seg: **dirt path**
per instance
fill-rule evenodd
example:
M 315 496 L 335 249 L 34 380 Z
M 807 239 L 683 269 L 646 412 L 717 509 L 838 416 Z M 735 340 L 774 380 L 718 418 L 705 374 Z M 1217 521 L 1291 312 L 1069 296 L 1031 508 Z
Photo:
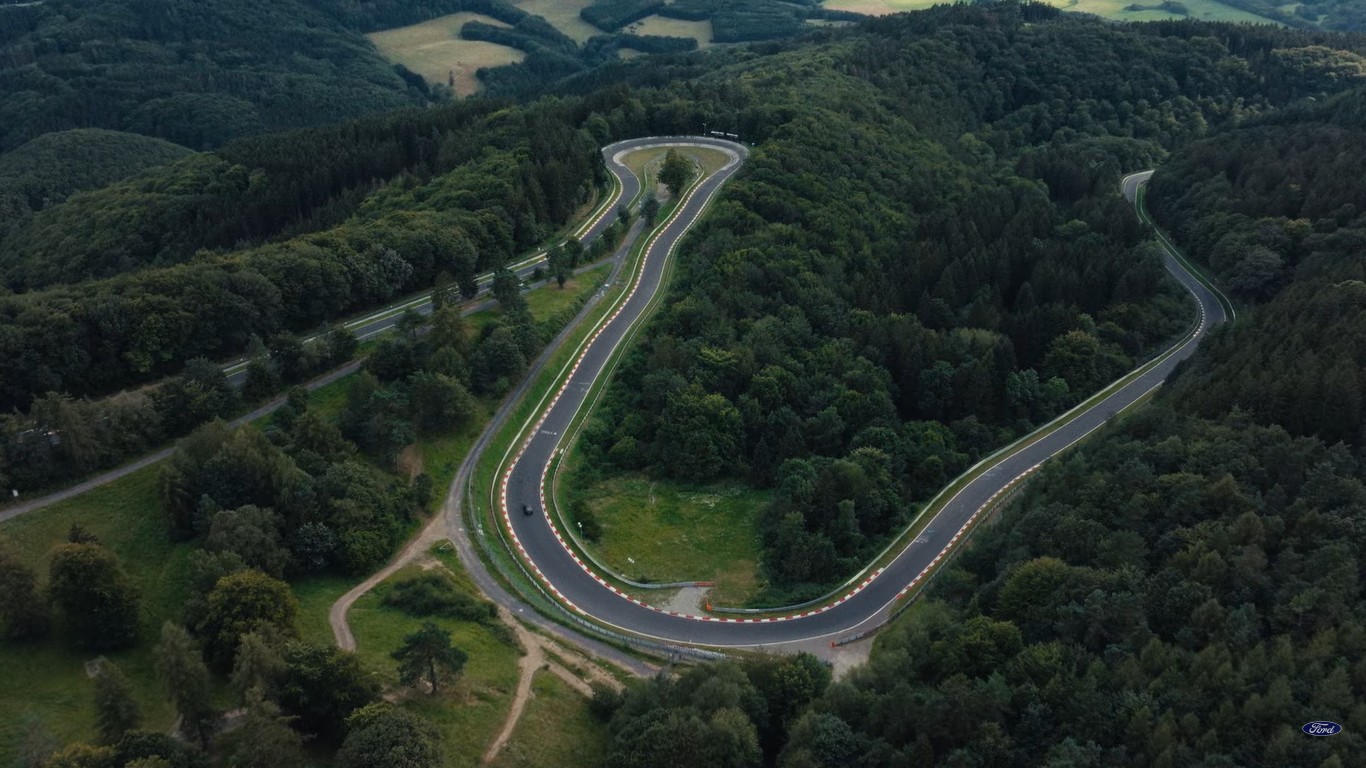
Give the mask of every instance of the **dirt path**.
M 544 669 L 555 675 L 586 697 L 592 696 L 592 687 L 585 677 L 621 689 L 621 683 L 588 658 L 545 637 L 532 632 L 505 609 L 499 608 L 500 619 L 513 628 L 526 653 L 519 661 L 519 680 L 510 709 L 502 727 L 481 758 L 481 765 L 489 766 L 511 737 L 531 697 L 535 673 Z M 576 674 L 549 654 L 562 658 L 571 657 L 565 662 L 572 663 L 582 671 Z
M 444 522 L 441 515 L 437 515 L 388 564 L 351 589 L 336 601 L 329 610 L 329 620 L 338 648 L 349 651 L 355 651 L 356 643 L 346 615 L 356 600 L 403 567 L 421 557 L 437 543 L 445 539 Z

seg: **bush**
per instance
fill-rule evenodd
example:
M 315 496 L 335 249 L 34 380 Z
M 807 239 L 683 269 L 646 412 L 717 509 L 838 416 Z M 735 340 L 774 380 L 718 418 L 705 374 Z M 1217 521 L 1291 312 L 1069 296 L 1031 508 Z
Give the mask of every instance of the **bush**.
M 418 617 L 440 616 L 464 621 L 489 622 L 497 615 L 494 604 L 460 592 L 450 578 L 440 572 L 427 572 L 422 574 L 401 580 L 394 584 L 383 599 L 383 604 L 397 609 L 411 616 Z

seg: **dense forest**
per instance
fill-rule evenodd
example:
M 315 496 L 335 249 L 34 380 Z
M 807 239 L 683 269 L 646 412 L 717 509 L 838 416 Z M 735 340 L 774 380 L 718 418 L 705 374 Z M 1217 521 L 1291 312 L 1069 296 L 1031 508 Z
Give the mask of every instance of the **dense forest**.
M 210 358 L 245 352 L 256 359 L 241 396 L 256 403 L 288 385 L 349 361 L 358 346 L 349 332 L 330 331 L 322 342 L 305 345 L 292 333 L 432 285 L 443 295 L 473 297 L 478 273 L 495 270 L 566 222 L 602 171 L 597 139 L 572 128 L 557 104 L 487 115 L 489 104 L 369 119 L 352 125 L 250 140 L 213 154 L 200 154 L 47 210 L 20 233 L 31 243 L 50 232 L 52 249 L 82 258 L 66 266 L 54 256 L 15 264 L 21 276 L 29 265 L 54 279 L 80 279 L 90 270 L 125 271 L 119 277 L 0 297 L 0 346 L 6 348 L 0 374 L 10 404 L 27 410 L 0 417 L 0 485 L 27 491 L 115 464 L 214 418 L 233 415 L 242 401 Z M 343 225 L 263 246 L 219 254 L 198 251 L 214 233 L 236 228 L 292 226 L 288 214 L 321 216 L 320 210 L 354 210 Z M 489 364 L 476 367 L 476 390 L 489 393 L 544 341 L 543 331 L 528 322 L 489 337 L 493 346 L 478 348 Z M 170 374 L 160 386 L 101 399 L 84 398 Z M 508 305 L 517 304 L 516 279 L 506 272 L 513 289 L 494 292 Z M 245 155 L 262 164 L 251 171 L 228 160 Z M 600 244 L 614 243 L 626 226 L 616 222 Z M 389 361 L 406 375 L 410 353 Z M 372 173 L 391 175 L 394 183 L 377 187 Z M 65 224 L 44 230 L 51 217 Z M 107 266 L 92 261 L 120 256 Z
M 51 0 L 0 8 L 0 151 L 9 150 L 45 132 L 91 126 L 154 136 L 195 149 L 213 148 L 232 138 L 304 125 L 321 125 L 354 116 L 425 102 L 427 96 L 386 63 L 360 33 L 307 0 L 224 0 L 208 3 L 185 0 Z
M 822 51 L 838 64 L 813 67 L 809 48 L 706 75 L 673 90 L 672 107 L 711 89 L 735 105 L 735 129 L 760 143 L 746 170 L 685 251 L 671 300 L 629 357 L 601 413 L 585 433 L 587 476 L 612 466 L 704 482 L 730 476 L 777 490 L 761 521 L 770 601 L 810 598 L 860 567 L 915 508 L 976 459 L 1115 378 L 1187 325 L 1187 311 L 1117 189 L 1121 173 L 1150 166 L 1208 129 L 1286 103 L 1285 80 L 1339 91 L 1353 80 L 1311 79 L 1316 66 L 1333 67 L 1326 53 L 1312 65 L 1290 54 L 1319 38 L 1268 29 L 1173 24 L 1132 30 L 1081 21 L 1036 8 L 956 9 L 869 22 L 855 45 L 833 39 Z
M 1155 177 L 1148 197 L 1160 220 L 1241 299 L 1242 321 L 1218 331 L 1156 401 L 1045 470 L 1020 501 L 984 532 L 936 583 L 933 602 L 888 633 L 870 665 L 830 691 L 793 728 L 782 765 L 835 766 L 868 758 L 973 765 L 1239 765 L 1346 766 L 1358 763 L 1366 717 L 1366 603 L 1360 585 L 1366 496 L 1361 389 L 1363 284 L 1359 185 L 1349 182 L 1361 157 L 1363 89 L 1336 98 L 1272 113 L 1177 150 Z M 1315 718 L 1344 723 L 1346 739 L 1304 739 L 1297 726 Z
M 62 201 L 75 192 L 96 189 L 131 176 L 147 168 L 168 163 L 190 154 L 189 149 L 157 139 L 133 134 L 96 129 L 76 129 L 43 135 L 9 152 L 0 155 L 0 239 L 11 224 Z
M 1364 170 L 1366 90 L 1358 89 L 1335 99 L 1277 113 L 1186 148 L 1153 179 L 1152 207 L 1161 222 L 1242 301 L 1256 307 L 1248 320 L 1210 340 L 1211 353 L 1196 360 L 1177 387 L 1185 407 L 1210 417 L 1234 407 L 1263 424 L 1280 426 L 1297 436 L 1314 436 L 1360 449 L 1366 442 L 1362 426 L 1366 326 L 1362 325 L 1366 274 L 1360 257 L 1366 237 L 1366 198 L 1357 179 Z

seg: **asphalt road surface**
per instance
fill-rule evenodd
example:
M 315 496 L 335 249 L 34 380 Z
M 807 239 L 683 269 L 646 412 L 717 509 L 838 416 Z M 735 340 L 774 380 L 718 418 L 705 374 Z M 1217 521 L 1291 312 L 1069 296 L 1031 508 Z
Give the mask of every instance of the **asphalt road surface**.
M 732 164 L 701 182 L 660 236 L 646 248 L 638 284 L 618 312 L 604 325 L 584 351 L 566 384 L 528 436 L 504 477 L 502 513 L 522 554 L 549 589 L 574 610 L 602 625 L 667 642 L 722 647 L 779 645 L 819 639 L 837 640 L 874 626 L 887 616 L 899 596 L 924 579 L 976 514 L 1016 480 L 1080 440 L 1162 384 L 1174 367 L 1192 354 L 1209 329 L 1227 319 L 1219 301 L 1169 251 L 1164 258 L 1166 268 L 1195 298 L 1199 310 L 1192 332 L 1149 363 L 1141 373 L 1097 402 L 1079 407 L 1059 418 L 1066 422 L 994 464 L 956 493 L 926 526 L 885 568 L 868 574 L 859 586 L 831 604 L 790 616 L 742 619 L 678 614 L 655 609 L 616 590 L 573 555 L 544 512 L 543 489 L 549 463 L 561 447 L 574 418 L 584 406 L 592 383 L 608 369 L 612 354 L 647 310 L 650 300 L 661 287 L 667 261 L 680 238 L 695 224 L 711 197 L 740 167 L 745 148 L 731 144 Z M 1131 200 L 1151 172 L 1125 178 L 1122 189 Z M 620 151 L 641 146 L 628 141 L 607 159 L 615 174 L 621 177 Z M 523 515 L 523 504 L 536 513 Z

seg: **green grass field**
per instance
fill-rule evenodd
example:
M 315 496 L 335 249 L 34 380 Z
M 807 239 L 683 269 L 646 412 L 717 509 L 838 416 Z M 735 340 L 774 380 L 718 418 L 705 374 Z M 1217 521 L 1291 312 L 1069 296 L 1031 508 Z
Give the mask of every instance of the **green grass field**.
M 718 605 L 743 605 L 761 586 L 758 572 L 761 550 L 757 520 L 759 511 L 772 495 L 732 483 L 693 485 L 651 479 L 639 474 L 625 474 L 601 480 L 580 488 L 562 488 L 561 504 L 575 497 L 585 499 L 601 524 L 604 533 L 599 543 L 588 545 L 591 553 L 612 570 L 637 581 L 666 582 L 693 580 L 717 582 L 711 597 Z M 567 487 L 574 474 L 564 477 Z
M 594 35 L 603 34 L 596 28 L 581 19 L 580 11 L 592 4 L 593 0 L 513 0 L 513 5 L 527 12 L 540 16 L 564 34 L 577 42 L 582 43 Z
M 130 650 L 107 655 L 130 676 L 148 728 L 168 728 L 174 717 L 153 672 L 150 648 L 163 620 L 176 614 L 187 594 L 186 577 L 189 546 L 170 543 L 157 495 L 157 467 L 140 470 L 120 481 L 38 512 L 0 524 L 0 540 L 46 580 L 48 555 L 53 547 L 65 541 L 70 526 L 77 522 L 115 552 L 142 596 L 143 643 Z M 93 737 L 94 730 L 92 687 L 83 665 L 97 655 L 69 648 L 57 633 L 50 641 L 32 645 L 0 644 L 0 765 L 10 765 L 16 760 L 26 719 L 37 718 L 59 744 Z
M 491 765 L 495 768 L 562 768 L 566 766 L 600 765 L 605 756 L 608 736 L 606 727 L 589 712 L 586 699 L 554 674 L 542 671 L 535 674 L 532 690 L 533 695 L 512 735 Z
M 707 48 L 714 45 L 712 38 L 713 33 L 712 22 L 708 20 L 696 21 L 668 18 L 656 15 L 652 15 L 625 27 L 621 31 L 635 34 L 680 37 L 690 37 L 697 41 L 699 48 Z
M 1237 9 L 1216 0 L 1178 0 L 1190 13 L 1186 16 L 1158 9 L 1162 0 L 1042 0 L 1047 3 L 1064 10 L 1094 14 L 1109 19 L 1124 21 L 1147 21 L 1188 18 L 1210 21 L 1265 23 L 1276 23 L 1263 17 Z M 907 11 L 921 10 L 946 3 L 942 0 L 826 0 L 822 6 L 832 10 L 844 10 L 871 15 L 882 15 Z M 1145 6 L 1145 10 L 1126 10 L 1131 5 Z
M 633 152 L 623 158 L 623 164 L 639 178 L 647 178 L 647 171 L 652 177 L 667 154 L 668 149 L 651 149 Z M 704 175 L 709 175 L 723 167 L 729 161 L 729 157 L 722 151 L 697 147 L 679 148 L 680 153 L 692 159 L 704 169 Z
M 592 293 L 610 273 L 612 268 L 612 264 L 603 264 L 568 279 L 562 289 L 552 282 L 526 294 L 529 309 L 534 319 L 540 322 L 553 318 L 558 314 L 574 308 L 585 296 Z
M 475 74 L 479 68 L 516 63 L 525 59 L 525 53 L 517 49 L 484 41 L 465 40 L 460 38 L 460 30 L 467 22 L 476 20 L 497 26 L 509 26 L 490 17 L 469 13 L 456 13 L 414 25 L 372 33 L 366 36 L 380 53 L 391 62 L 399 63 L 434 84 L 449 84 L 453 72 L 455 94 L 464 96 L 476 93 L 481 86 Z
M 468 654 L 469 660 L 465 669 L 454 685 L 434 696 L 414 691 L 402 692 L 402 704 L 435 724 L 442 733 L 444 765 L 452 768 L 478 765 L 480 755 L 506 718 L 517 683 L 520 650 L 502 640 L 485 625 L 438 618 L 435 622 L 451 633 L 453 644 Z M 380 674 L 387 685 L 398 686 L 397 663 L 388 655 L 400 645 L 405 636 L 417 630 L 424 621 L 381 604 L 392 582 L 422 571 L 420 566 L 411 566 L 402 570 L 357 601 L 350 612 L 350 620 L 357 643 L 357 654 L 366 665 Z M 468 594 L 479 595 L 477 590 L 452 557 L 441 557 L 437 560 L 452 570 L 459 588 Z

